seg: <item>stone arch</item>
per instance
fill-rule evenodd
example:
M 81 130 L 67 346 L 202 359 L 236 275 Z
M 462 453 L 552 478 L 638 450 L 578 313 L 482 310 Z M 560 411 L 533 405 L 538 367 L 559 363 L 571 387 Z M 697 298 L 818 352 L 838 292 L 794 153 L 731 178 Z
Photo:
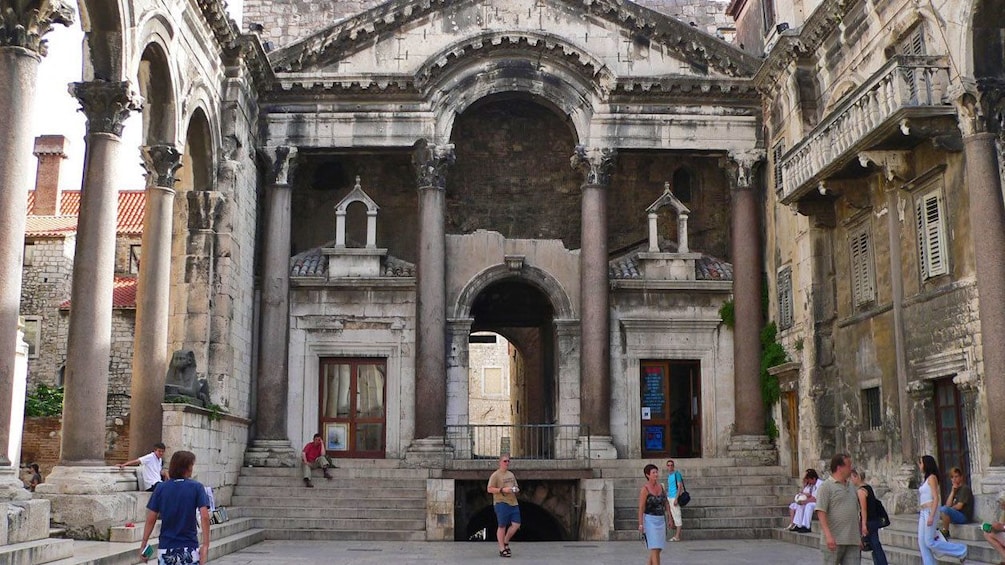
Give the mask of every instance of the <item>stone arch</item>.
M 84 65 L 83 80 L 120 81 L 124 79 L 124 58 L 125 50 L 123 28 L 123 19 L 119 0 L 80 0 L 79 5 L 82 29 L 85 35 L 84 42 Z
M 145 145 L 175 144 L 177 135 L 176 130 L 177 117 L 174 90 L 175 82 L 172 75 L 170 59 L 166 49 L 160 41 L 151 41 L 143 48 L 136 73 L 139 92 L 144 99 L 142 112 L 143 126 L 142 140 Z
M 477 296 L 484 290 L 495 283 L 510 279 L 517 280 L 528 283 L 541 291 L 547 296 L 553 307 L 555 319 L 573 319 L 577 316 L 572 300 L 560 282 L 547 272 L 534 266 L 524 264 L 518 271 L 505 264 L 501 264 L 486 268 L 474 276 L 458 294 L 456 301 L 450 308 L 450 313 L 448 317 L 457 319 L 471 317 L 472 307 Z

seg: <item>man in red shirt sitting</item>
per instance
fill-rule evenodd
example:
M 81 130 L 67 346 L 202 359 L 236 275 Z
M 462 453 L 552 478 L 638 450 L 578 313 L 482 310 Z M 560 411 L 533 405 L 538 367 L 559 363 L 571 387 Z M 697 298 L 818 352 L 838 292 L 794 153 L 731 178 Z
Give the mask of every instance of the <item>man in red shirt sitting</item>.
M 311 480 L 311 474 L 312 470 L 321 466 L 325 478 L 329 480 L 333 478 L 329 471 L 330 468 L 334 468 L 335 466 L 327 455 L 321 434 L 315 433 L 311 442 L 310 442 L 303 448 L 302 455 L 303 480 L 306 487 L 311 488 L 314 486 Z

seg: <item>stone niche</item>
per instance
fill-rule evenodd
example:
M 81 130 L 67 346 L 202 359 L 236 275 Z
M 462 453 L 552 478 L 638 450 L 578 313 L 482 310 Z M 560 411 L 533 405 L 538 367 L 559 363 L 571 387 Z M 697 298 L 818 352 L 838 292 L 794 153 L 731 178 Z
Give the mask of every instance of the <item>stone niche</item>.
M 358 175 L 353 189 L 335 206 L 336 222 L 336 235 L 334 247 L 322 248 L 322 252 L 328 261 L 328 274 L 330 278 L 352 278 L 379 277 L 381 272 L 381 260 L 387 253 L 387 249 L 376 248 L 376 221 L 379 208 L 373 199 L 362 190 L 360 177 Z M 366 242 L 364 247 L 348 247 L 346 240 L 346 232 L 347 212 L 350 204 L 360 203 L 366 206 L 367 212 Z
M 701 258 L 701 254 L 689 252 L 687 222 L 690 210 L 679 201 L 672 193 L 670 183 L 666 182 L 663 194 L 647 208 L 648 218 L 648 239 L 649 243 L 647 251 L 638 253 L 639 271 L 644 280 L 696 280 L 695 262 Z M 658 219 L 658 210 L 669 205 L 678 216 L 677 252 L 669 252 L 661 249 L 659 240 Z

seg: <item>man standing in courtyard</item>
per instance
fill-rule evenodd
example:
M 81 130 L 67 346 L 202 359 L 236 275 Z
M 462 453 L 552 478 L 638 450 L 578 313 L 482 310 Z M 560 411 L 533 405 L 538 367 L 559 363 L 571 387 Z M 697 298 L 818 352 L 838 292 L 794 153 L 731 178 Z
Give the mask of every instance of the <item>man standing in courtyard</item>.
M 861 559 L 860 517 L 859 512 L 860 507 L 855 487 L 849 480 L 852 469 L 851 456 L 842 453 L 834 456 L 830 462 L 830 476 L 818 490 L 816 512 L 822 530 L 821 547 L 824 565 L 860 565 Z
M 314 486 L 311 480 L 311 475 L 312 469 L 322 467 L 324 478 L 330 480 L 333 478 L 329 470 L 335 466 L 327 455 L 324 443 L 320 433 L 315 433 L 311 442 L 305 445 L 302 452 L 302 458 L 303 480 L 306 487 L 311 488 Z
M 520 490 L 514 475 L 509 469 L 510 459 L 509 454 L 503 454 L 499 460 L 499 467 L 490 477 L 487 488 L 487 492 L 493 495 L 493 502 L 498 524 L 497 533 L 497 540 L 500 557 L 512 557 L 509 542 L 520 527 L 521 521 L 519 506 L 516 495 Z
M 168 475 L 163 466 L 163 458 L 166 448 L 163 443 L 159 442 L 154 444 L 152 452 L 133 460 L 118 464 L 120 470 L 126 466 L 139 465 L 142 467 L 142 480 L 141 489 L 152 493 L 158 484 L 164 480 L 167 480 Z

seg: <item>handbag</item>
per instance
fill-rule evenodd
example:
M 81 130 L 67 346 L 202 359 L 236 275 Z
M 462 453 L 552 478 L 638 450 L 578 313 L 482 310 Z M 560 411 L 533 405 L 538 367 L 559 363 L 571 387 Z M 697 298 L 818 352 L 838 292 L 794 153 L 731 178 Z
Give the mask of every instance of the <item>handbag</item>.
M 676 499 L 677 502 L 680 507 L 684 507 L 688 505 L 691 500 L 691 495 L 687 491 L 683 481 L 682 474 L 681 477 L 681 491 L 678 495 Z
M 868 536 L 861 536 L 861 550 L 865 552 L 874 551 L 870 541 Z

